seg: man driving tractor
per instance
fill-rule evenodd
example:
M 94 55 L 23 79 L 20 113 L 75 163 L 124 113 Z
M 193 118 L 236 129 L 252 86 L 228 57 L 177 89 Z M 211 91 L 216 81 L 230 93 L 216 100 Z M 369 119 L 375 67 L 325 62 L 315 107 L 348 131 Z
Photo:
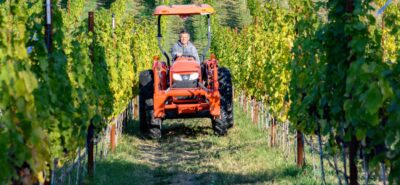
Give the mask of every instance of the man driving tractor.
M 218 65 L 218 61 L 213 53 L 207 60 L 205 57 L 211 46 L 211 20 L 210 15 L 215 12 L 211 6 L 206 4 L 194 5 L 162 5 L 157 7 L 153 14 L 158 17 L 157 26 L 157 33 L 158 45 L 166 61 L 161 61 L 158 56 L 154 56 L 152 68 L 140 72 L 139 77 L 139 107 L 140 127 L 141 131 L 154 139 L 161 139 L 163 121 L 167 119 L 186 118 L 210 118 L 214 133 L 218 135 L 226 135 L 229 128 L 233 126 L 233 92 L 231 76 L 229 69 Z M 172 63 L 167 53 L 162 47 L 161 16 L 176 15 L 183 17 L 194 15 L 207 16 L 207 44 L 203 51 L 201 62 L 196 48 L 190 41 L 190 35 L 185 31 L 181 31 L 179 35 L 179 40 L 171 49 Z
M 194 57 L 194 59 L 198 62 L 196 63 L 200 63 L 200 61 L 198 53 L 196 48 L 190 41 L 190 35 L 187 31 L 183 30 L 179 33 L 179 38 L 178 42 L 174 44 L 174 45 L 171 49 L 172 61 L 174 62 L 177 57 L 186 56 Z

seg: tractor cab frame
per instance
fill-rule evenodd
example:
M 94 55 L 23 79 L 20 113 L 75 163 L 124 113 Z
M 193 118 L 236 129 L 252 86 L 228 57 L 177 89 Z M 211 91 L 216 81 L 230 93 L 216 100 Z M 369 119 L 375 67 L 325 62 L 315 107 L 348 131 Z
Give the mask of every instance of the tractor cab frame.
M 215 10 L 210 5 L 204 4 L 200 4 L 202 5 L 178 5 L 162 6 L 158 6 L 155 10 L 153 15 L 158 16 L 157 27 L 158 48 L 159 47 L 167 61 L 169 67 L 170 65 L 170 59 L 167 53 L 163 48 L 161 44 L 162 40 L 161 25 L 161 17 L 163 16 L 174 15 L 178 15 L 182 17 L 190 16 L 195 15 L 206 15 L 207 17 L 207 21 L 208 25 L 207 30 L 207 38 L 208 40 L 207 45 L 204 49 L 201 56 L 202 56 L 201 61 L 204 61 L 204 59 L 211 46 L 211 14 L 215 13 Z
M 161 127 L 163 120 L 167 119 L 182 118 L 211 118 L 214 132 L 219 135 L 225 135 L 229 127 L 233 125 L 233 120 L 232 89 L 230 72 L 225 68 L 219 68 L 217 60 L 212 53 L 210 59 L 204 59 L 211 45 L 211 24 L 210 15 L 215 12 L 213 8 L 205 3 L 200 5 L 181 5 L 159 6 L 154 10 L 154 15 L 158 16 L 157 29 L 158 46 L 165 58 L 166 62 L 160 60 L 158 56 L 154 56 L 152 70 L 141 71 L 139 78 L 139 98 L 140 126 L 142 131 L 148 133 L 153 138 L 161 138 Z M 162 48 L 161 17 L 167 15 L 177 15 L 181 16 L 202 15 L 206 15 L 208 20 L 208 42 L 206 47 L 203 51 L 200 65 L 193 58 L 185 56 L 177 58 L 172 65 L 169 57 L 166 51 Z

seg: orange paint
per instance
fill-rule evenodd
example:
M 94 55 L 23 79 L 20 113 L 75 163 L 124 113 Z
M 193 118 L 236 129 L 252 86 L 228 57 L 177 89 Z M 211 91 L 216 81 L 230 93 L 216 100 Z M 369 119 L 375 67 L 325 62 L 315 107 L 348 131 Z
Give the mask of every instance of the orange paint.
M 214 59 L 206 61 L 207 69 L 213 72 L 212 78 L 206 79 L 209 85 L 208 90 L 202 89 L 201 87 L 193 88 L 170 88 L 166 89 L 167 85 L 166 72 L 168 71 L 168 67 L 162 62 L 155 60 L 153 65 L 154 85 L 154 110 L 153 115 L 157 118 L 165 118 L 165 111 L 170 110 L 176 110 L 179 114 L 196 113 L 197 111 L 210 110 L 211 116 L 216 117 L 220 116 L 220 95 L 218 89 L 219 86 L 218 81 L 218 75 L 217 60 Z M 190 58 L 181 57 L 183 58 L 177 60 L 171 68 L 169 73 L 170 87 L 172 87 L 172 74 L 188 74 L 196 72 L 201 74 L 201 69 L 199 64 Z M 175 97 L 180 97 L 183 96 L 190 96 L 205 97 L 208 101 L 201 102 L 201 101 L 191 99 L 189 100 L 179 100 Z M 200 74 L 199 76 L 199 83 L 204 82 Z
M 211 14 L 215 13 L 215 12 L 214 8 L 207 4 L 195 5 L 191 4 L 193 5 L 169 5 L 171 6 L 162 5 L 157 7 L 154 12 L 153 15 L 196 15 L 200 14 L 202 15 L 207 14 Z

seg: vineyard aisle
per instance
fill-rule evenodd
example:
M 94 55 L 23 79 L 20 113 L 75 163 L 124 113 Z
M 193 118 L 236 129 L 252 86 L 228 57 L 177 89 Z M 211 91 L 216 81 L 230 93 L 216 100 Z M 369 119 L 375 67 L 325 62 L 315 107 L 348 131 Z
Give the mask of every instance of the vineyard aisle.
M 296 168 L 293 156 L 286 160 L 280 150 L 269 148 L 265 133 L 257 129 L 243 114 L 236 111 L 236 124 L 227 137 L 218 137 L 213 135 L 210 121 L 206 119 L 188 120 L 170 120 L 163 127 L 164 136 L 162 140 L 158 141 L 142 139 L 138 129 L 138 122 L 131 123 L 117 147 L 116 152 L 96 164 L 96 173 L 90 184 L 183 184 L 187 185 L 194 184 L 319 184 L 318 179 L 312 175 L 311 166 L 301 170 Z

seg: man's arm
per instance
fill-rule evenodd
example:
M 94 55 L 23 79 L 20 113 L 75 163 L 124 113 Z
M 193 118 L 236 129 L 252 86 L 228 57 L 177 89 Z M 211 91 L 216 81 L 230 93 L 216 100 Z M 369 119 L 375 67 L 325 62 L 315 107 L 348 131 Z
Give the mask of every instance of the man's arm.
M 173 61 L 174 61 L 178 54 L 181 53 L 179 45 L 176 43 L 175 43 L 171 49 L 171 56 Z

